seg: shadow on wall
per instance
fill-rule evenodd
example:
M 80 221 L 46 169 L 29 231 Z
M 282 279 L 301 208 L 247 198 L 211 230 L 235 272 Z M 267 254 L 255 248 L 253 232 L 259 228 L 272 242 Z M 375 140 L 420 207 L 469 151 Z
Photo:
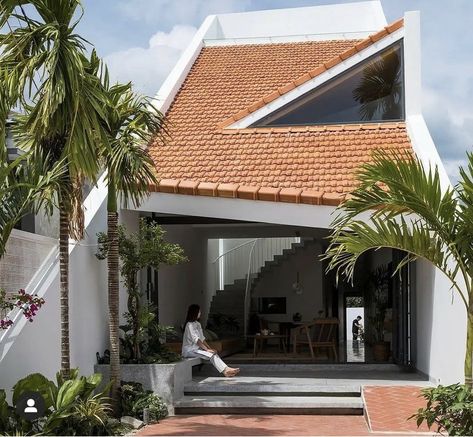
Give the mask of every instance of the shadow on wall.
M 434 296 L 436 273 L 435 269 L 429 262 L 422 260 L 417 260 L 415 266 L 415 304 L 413 309 L 413 313 L 415 318 L 415 343 L 412 350 L 415 351 L 414 362 L 415 367 L 425 374 L 430 375 L 431 349 L 433 333 L 433 328 Z

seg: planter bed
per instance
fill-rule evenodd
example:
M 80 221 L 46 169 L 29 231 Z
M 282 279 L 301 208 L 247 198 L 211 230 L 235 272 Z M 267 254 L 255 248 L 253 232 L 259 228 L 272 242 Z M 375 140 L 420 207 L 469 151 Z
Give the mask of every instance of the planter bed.
M 142 384 L 144 389 L 150 390 L 157 395 L 162 398 L 168 407 L 170 415 L 174 415 L 174 403 L 184 395 L 184 385 L 192 380 L 192 367 L 202 363 L 201 358 L 188 358 L 174 363 L 164 364 L 121 364 L 121 380 L 137 382 Z M 94 365 L 95 372 L 103 375 L 102 387 L 108 382 L 110 377 L 109 374 L 110 368 L 108 364 Z

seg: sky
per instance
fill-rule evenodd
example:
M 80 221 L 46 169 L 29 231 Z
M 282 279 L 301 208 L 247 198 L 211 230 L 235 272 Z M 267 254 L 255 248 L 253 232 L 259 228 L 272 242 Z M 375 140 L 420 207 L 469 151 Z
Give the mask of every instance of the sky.
M 78 31 L 91 42 L 108 64 L 113 79 L 121 81 L 132 81 L 137 91 L 153 96 L 206 16 L 212 14 L 350 2 L 346 0 L 83 0 L 85 12 Z M 473 26 L 473 0 L 381 0 L 388 23 L 402 17 L 405 11 L 417 10 L 421 12 L 423 102 L 423 113 L 447 171 L 453 180 L 458 179 L 458 166 L 464 164 L 467 151 L 472 151 L 473 140 L 473 40 L 471 33 Z

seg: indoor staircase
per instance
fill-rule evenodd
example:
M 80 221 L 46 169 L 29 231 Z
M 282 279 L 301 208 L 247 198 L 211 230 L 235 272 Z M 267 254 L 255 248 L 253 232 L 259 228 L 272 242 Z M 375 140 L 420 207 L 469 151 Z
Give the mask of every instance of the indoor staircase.
M 244 336 L 244 322 L 245 314 L 244 310 L 245 302 L 245 294 L 247 283 L 247 279 L 237 279 L 231 284 L 225 284 L 223 289 L 217 291 L 213 297 L 210 306 L 208 320 L 208 327 L 217 331 L 220 336 Z M 281 253 L 274 255 L 271 260 L 267 260 L 255 273 L 250 274 L 249 287 L 249 296 L 251 296 L 257 284 L 271 271 L 277 268 L 288 259 L 293 256 L 299 251 L 314 243 L 313 239 L 307 238 L 291 244 L 290 248 L 283 249 Z

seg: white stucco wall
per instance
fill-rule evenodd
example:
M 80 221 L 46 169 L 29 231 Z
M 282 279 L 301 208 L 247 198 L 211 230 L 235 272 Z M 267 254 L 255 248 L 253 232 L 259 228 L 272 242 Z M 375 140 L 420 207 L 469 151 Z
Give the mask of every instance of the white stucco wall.
M 266 297 L 286 297 L 286 314 L 267 314 L 263 317 L 269 321 L 291 322 L 293 314 L 297 312 L 301 313 L 303 321 L 309 321 L 318 316 L 318 311 L 323 309 L 322 268 L 322 262 L 317 260 L 322 250 L 320 244 L 310 244 L 303 249 L 298 249 L 296 253 L 285 260 L 278 266 L 273 267 L 270 271 L 266 272 L 261 276 L 261 280 L 256 286 L 253 293 L 253 298 Z M 299 281 L 303 286 L 303 292 L 300 296 L 294 293 L 292 286 L 297 277 L 297 272 L 299 272 Z
M 452 293 L 450 289 L 450 283 L 443 273 L 431 266 L 427 261 L 419 260 L 416 264 L 416 313 L 415 326 L 417 350 L 416 365 L 419 370 L 428 375 L 434 383 L 447 384 L 463 381 L 463 369 L 466 335 L 466 311 L 459 297 L 455 295 L 452 302 Z
M 204 278 L 206 270 L 207 253 L 207 241 L 198 230 L 186 225 L 163 226 L 167 233 L 166 237 L 167 241 L 180 244 L 190 261 L 176 266 L 162 266 L 158 272 L 159 314 L 161 323 L 166 325 L 179 326 L 185 321 L 186 312 L 189 305 L 195 302 L 205 308 Z
M 105 192 L 103 185 L 98 189 L 93 191 L 85 203 L 87 235 L 79 246 L 71 242 L 70 253 L 70 328 L 71 366 L 80 368 L 81 374 L 92 374 L 95 362 L 95 351 L 103 352 L 108 343 L 106 288 L 106 265 L 95 258 L 96 244 L 96 233 L 106 229 L 106 209 L 103 200 Z M 46 302 L 44 306 L 39 312 L 33 323 L 18 323 L 8 330 L 8 334 L 0 344 L 0 387 L 9 390 L 16 381 L 30 373 L 39 372 L 52 379 L 60 367 L 60 322 L 59 299 L 59 268 L 57 263 L 45 280 L 41 288 L 34 291 L 43 296 Z

